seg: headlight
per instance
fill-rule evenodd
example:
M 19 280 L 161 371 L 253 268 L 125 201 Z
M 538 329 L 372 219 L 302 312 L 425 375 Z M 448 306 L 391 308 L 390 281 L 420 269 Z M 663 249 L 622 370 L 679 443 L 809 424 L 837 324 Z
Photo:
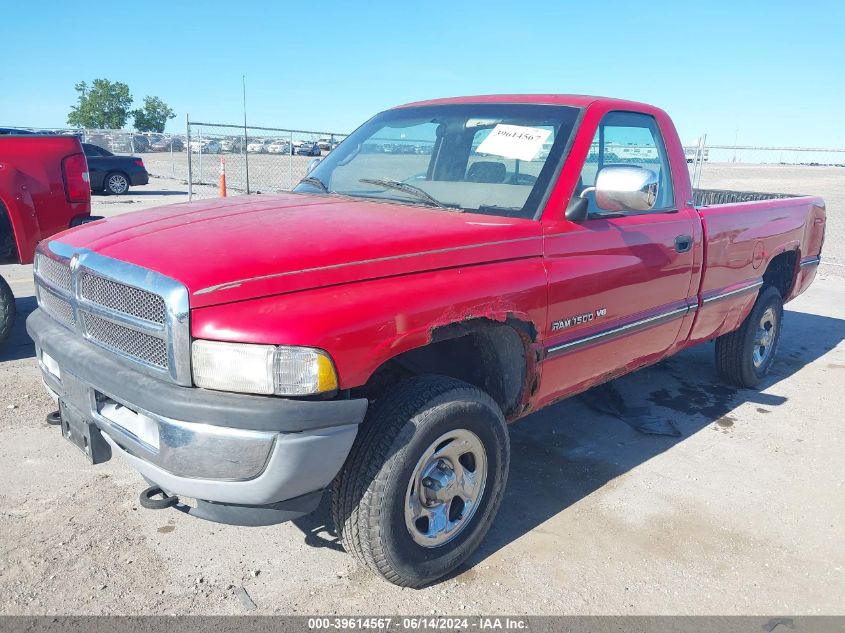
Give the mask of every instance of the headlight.
M 337 376 L 332 361 L 325 352 L 311 348 L 231 343 L 201 340 L 195 340 L 192 345 L 192 367 L 195 386 L 217 390 L 272 395 L 308 395 L 334 391 L 338 386 Z

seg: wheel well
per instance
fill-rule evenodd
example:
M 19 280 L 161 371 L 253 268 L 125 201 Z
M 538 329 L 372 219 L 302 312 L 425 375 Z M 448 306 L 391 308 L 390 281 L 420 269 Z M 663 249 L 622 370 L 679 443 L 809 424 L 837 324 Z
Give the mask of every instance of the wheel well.
M 407 351 L 383 363 L 371 376 L 365 385 L 355 390 L 360 395 L 374 400 L 393 385 L 404 379 L 419 375 L 435 374 L 453 377 L 479 387 L 491 396 L 501 408 L 506 417 L 512 417 L 520 411 L 533 366 L 530 346 L 534 331 L 533 326 L 519 322 L 502 323 L 485 319 L 474 319 L 437 328 L 432 331 L 431 342 L 427 345 Z
M 798 251 L 792 250 L 780 254 L 774 257 L 769 263 L 763 277 L 764 286 L 771 286 L 776 288 L 780 293 L 782 298 L 786 299 L 794 284 L 798 255 Z
M 0 201 L 0 263 L 18 262 L 17 250 L 14 233 L 9 216 L 3 203 Z

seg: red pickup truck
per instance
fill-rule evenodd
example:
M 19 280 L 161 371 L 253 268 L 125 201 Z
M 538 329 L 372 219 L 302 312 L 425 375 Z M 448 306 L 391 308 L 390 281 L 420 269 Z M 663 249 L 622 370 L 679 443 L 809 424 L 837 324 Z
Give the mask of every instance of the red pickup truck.
M 718 373 L 731 384 L 751 388 L 767 374 L 778 346 L 784 304 L 805 290 L 815 275 L 824 236 L 825 206 L 819 197 L 692 190 L 682 146 L 667 114 L 649 105 L 605 98 L 552 95 L 506 95 L 448 99 L 406 105 L 380 113 L 356 130 L 287 194 L 196 202 L 124 215 L 74 229 L 42 244 L 34 266 L 40 306 L 27 320 L 45 382 L 59 404 L 63 433 L 97 462 L 118 453 L 151 484 L 140 496 L 144 507 L 174 507 L 206 519 L 242 525 L 272 524 L 314 510 L 326 489 L 332 493 L 334 521 L 347 550 L 374 572 L 401 586 L 421 586 L 451 571 L 475 550 L 499 509 L 508 474 L 510 449 L 506 423 L 695 344 L 715 340 Z
M 19 135 L 0 134 L 0 264 L 14 263 L 27 264 L 32 262 L 36 245 L 39 241 L 88 219 L 90 214 L 90 190 L 87 164 L 78 138 L 69 136 L 23 134 Z M 0 344 L 9 336 L 16 314 L 14 297 L 8 283 L 0 276 Z

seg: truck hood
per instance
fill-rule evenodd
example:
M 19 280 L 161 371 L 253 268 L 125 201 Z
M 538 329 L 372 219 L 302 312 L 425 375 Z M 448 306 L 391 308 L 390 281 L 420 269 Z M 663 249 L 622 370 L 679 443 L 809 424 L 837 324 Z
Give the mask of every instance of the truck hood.
M 309 194 L 291 193 L 271 196 L 246 196 L 173 205 L 137 212 L 84 225 L 57 236 L 60 242 L 150 269 L 186 284 L 192 307 L 202 307 L 325 286 L 391 276 L 541 254 L 540 224 L 534 221 L 464 213 L 378 201 Z

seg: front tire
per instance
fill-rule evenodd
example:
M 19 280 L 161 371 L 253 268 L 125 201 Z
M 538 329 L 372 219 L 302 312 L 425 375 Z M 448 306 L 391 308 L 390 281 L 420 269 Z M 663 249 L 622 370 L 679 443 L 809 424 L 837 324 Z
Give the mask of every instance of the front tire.
M 335 525 L 345 547 L 365 567 L 398 586 L 422 587 L 454 570 L 475 551 L 491 525 L 501 503 L 509 470 L 510 448 L 507 427 L 500 408 L 484 391 L 461 381 L 440 376 L 425 376 L 405 381 L 377 401 L 368 414 L 348 458 L 332 487 L 332 508 Z
M 110 172 L 105 179 L 105 188 L 108 193 L 115 195 L 121 195 L 127 193 L 130 185 L 128 177 L 124 174 L 120 172 Z
M 3 343 L 8 337 L 11 332 L 16 316 L 16 307 L 15 300 L 10 287 L 3 277 L 0 277 L 0 343 Z
M 766 287 L 759 295 L 749 315 L 737 330 L 717 338 L 715 351 L 717 369 L 721 379 L 732 385 L 743 388 L 752 388 L 759 384 L 769 372 L 775 356 L 781 333 L 783 317 L 783 300 L 778 290 L 773 287 Z

